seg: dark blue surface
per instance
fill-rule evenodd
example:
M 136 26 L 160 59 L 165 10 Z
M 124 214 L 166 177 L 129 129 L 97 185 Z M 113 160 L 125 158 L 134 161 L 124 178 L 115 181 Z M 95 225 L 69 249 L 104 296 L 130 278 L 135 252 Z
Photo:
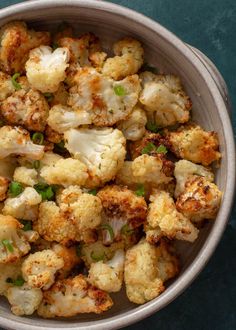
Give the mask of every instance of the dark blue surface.
M 236 209 L 232 213 L 231 220 L 215 253 L 208 265 L 195 282 L 178 298 L 166 308 L 141 322 L 127 328 L 131 330 L 145 329 L 176 330 L 236 330 Z M 228 85 L 233 106 L 233 119 L 234 131 L 236 131 L 236 118 L 235 114 L 236 102 L 236 0 L 230 0 L 126 0 L 117 0 L 112 2 L 132 8 L 154 19 L 169 29 L 185 41 L 203 51 L 207 56 L 211 58 L 223 75 Z M 0 0 L 0 8 L 19 2 L 12 0 Z

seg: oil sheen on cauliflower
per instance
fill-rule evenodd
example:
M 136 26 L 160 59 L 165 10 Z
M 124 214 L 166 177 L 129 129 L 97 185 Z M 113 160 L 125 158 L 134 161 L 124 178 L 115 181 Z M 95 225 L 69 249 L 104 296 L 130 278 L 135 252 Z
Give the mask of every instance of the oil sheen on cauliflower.
M 186 159 L 195 163 L 199 163 L 205 166 L 209 165 L 214 161 L 218 160 L 222 157 L 219 151 L 219 144 L 218 140 L 217 133 L 213 131 L 211 132 L 204 131 L 200 126 L 194 125 L 187 125 L 185 126 L 181 126 L 178 130 L 173 132 L 169 132 L 168 137 L 171 146 L 171 150 L 174 152 L 177 157 Z
M 155 195 L 151 196 L 150 201 L 147 218 L 147 225 L 145 226 L 146 238 L 148 242 L 153 243 L 157 243 L 161 237 L 166 237 L 170 239 L 175 239 L 184 240 L 192 242 L 197 238 L 198 234 L 198 230 L 184 215 L 177 211 L 174 201 L 168 193 L 164 191 L 158 191 Z
M 140 90 L 140 83 L 138 75 L 127 76 L 124 80 L 117 82 L 110 78 L 102 75 L 92 68 L 84 68 L 79 70 L 74 78 L 75 84 L 70 90 L 70 95 L 68 101 L 68 105 L 77 110 L 90 117 L 92 123 L 97 126 L 111 126 L 121 120 L 126 119 L 136 104 L 137 103 Z
M 37 32 L 33 30 L 29 30 L 24 22 L 15 21 L 5 24 L 0 30 L 0 38 L 1 42 L 0 53 L 0 62 L 2 70 L 10 74 L 14 74 L 16 72 L 24 72 L 25 70 L 24 65 L 28 58 L 30 50 L 37 47 L 41 45 L 48 45 L 50 42 L 50 36 L 49 32 Z
M 28 255 L 23 262 L 22 267 L 22 274 L 24 279 L 30 287 L 42 289 L 47 290 L 54 283 L 55 279 L 55 273 L 64 266 L 63 258 L 58 255 L 52 250 L 42 250 L 44 251 L 37 252 L 33 254 Z
M 60 82 L 64 81 L 66 77 L 65 71 L 68 66 L 69 56 L 69 52 L 67 48 L 58 48 L 53 51 L 50 47 L 46 46 L 40 46 L 40 47 L 33 49 L 30 53 L 28 61 L 26 63 L 26 74 L 28 79 L 31 86 L 44 93 L 50 92 L 51 93 L 56 92 L 59 86 Z
M 39 159 L 43 157 L 44 150 L 44 146 L 35 144 L 31 141 L 29 133 L 25 130 L 20 127 L 4 126 L 0 128 L 0 159 L 4 158 L 12 154 L 20 155 L 24 155 L 33 159 Z
M 64 135 L 66 143 L 65 146 L 74 157 L 80 159 L 87 167 L 89 171 L 89 177 L 87 181 L 87 185 L 88 187 L 100 185 L 114 178 L 116 174 L 123 164 L 126 152 L 125 145 L 126 140 L 120 130 L 111 128 L 106 128 L 98 129 L 93 128 L 89 129 L 69 129 Z
M 103 74 L 108 76 L 116 80 L 120 80 L 130 75 L 137 73 L 142 66 L 143 62 L 144 51 L 139 41 L 129 37 L 120 40 L 114 44 L 113 49 L 114 53 L 116 56 L 112 58 L 108 58 L 105 62 L 102 71 Z
M 85 276 L 81 275 L 75 276 L 77 277 L 57 281 L 51 288 L 43 293 L 43 299 L 38 309 L 38 314 L 44 318 L 65 317 L 71 317 L 79 314 L 86 313 L 94 313 L 98 314 L 103 312 L 109 309 L 113 304 L 112 300 L 107 293 L 92 286 L 88 282 Z
M 173 125 L 177 123 L 186 123 L 189 119 L 189 111 L 191 108 L 191 101 L 182 88 L 180 80 L 178 77 L 171 75 L 156 75 L 150 72 L 145 72 L 140 75 L 142 82 L 143 88 L 139 100 L 143 104 L 145 109 L 150 115 L 154 120 L 158 127 L 163 127 Z

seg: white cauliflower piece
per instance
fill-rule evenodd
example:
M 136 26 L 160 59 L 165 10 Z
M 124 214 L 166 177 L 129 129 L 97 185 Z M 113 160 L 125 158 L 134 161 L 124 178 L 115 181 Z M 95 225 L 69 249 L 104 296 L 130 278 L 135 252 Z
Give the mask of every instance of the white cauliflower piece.
M 2 295 L 6 292 L 8 288 L 12 286 L 14 281 L 21 276 L 21 261 L 18 261 L 14 263 L 4 264 L 0 264 L 0 295 Z
M 20 166 L 15 169 L 13 177 L 14 181 L 16 181 L 21 183 L 24 185 L 29 186 L 33 186 L 38 183 L 38 174 L 36 170 L 35 169 L 31 169 L 24 166 Z
M 122 285 L 123 279 L 124 263 L 125 255 L 123 250 L 117 250 L 113 258 L 107 262 L 100 261 L 92 264 L 89 270 L 88 281 L 93 285 L 104 291 L 109 292 L 116 292 L 120 291 Z
M 114 44 L 113 49 L 116 56 L 112 58 L 108 58 L 105 62 L 102 71 L 103 74 L 113 78 L 113 79 L 118 80 L 122 79 L 129 75 L 136 74 L 141 67 L 143 62 L 144 51 L 139 41 L 129 37 L 127 37 L 119 41 Z
M 164 287 L 163 282 L 158 276 L 159 276 L 157 264 L 158 264 L 158 258 L 155 246 L 150 244 L 146 240 L 141 240 L 138 244 L 134 246 L 126 252 L 125 264 L 124 273 L 124 277 L 126 288 L 126 293 L 130 301 L 137 304 L 142 304 L 148 301 L 153 299 L 158 296 L 164 291 Z
M 58 160 L 63 159 L 63 157 L 55 153 L 51 152 L 45 152 L 42 159 L 40 161 L 41 165 L 44 166 L 51 166 L 55 165 Z
M 43 297 L 41 290 L 36 288 L 31 288 L 26 284 L 22 285 L 24 286 L 19 287 L 15 286 L 8 289 L 6 293 L 6 296 L 11 306 L 11 310 L 13 314 L 20 316 L 25 315 L 32 315 L 37 309 L 41 302 Z
M 25 130 L 19 127 L 4 126 L 0 128 L 0 159 L 4 158 L 12 154 L 20 155 L 24 155 L 33 159 L 38 159 L 42 158 L 44 151 L 44 146 L 35 144 L 31 141 L 29 133 Z
M 210 168 L 203 167 L 205 166 L 195 164 L 187 160 L 181 160 L 175 163 L 174 175 L 176 179 L 175 198 L 177 198 L 185 189 L 185 184 L 189 177 L 197 175 L 200 176 L 205 177 L 209 182 L 213 182 L 214 180 L 214 175 Z
M 174 201 L 168 193 L 164 191 L 160 191 L 150 197 L 151 202 L 149 205 L 147 219 L 147 223 L 145 227 L 146 236 L 146 240 L 151 243 L 157 243 L 161 237 L 166 237 L 170 239 L 174 239 L 184 240 L 192 242 L 196 240 L 198 236 L 198 230 L 184 215 L 177 211 Z
M 4 205 L 2 212 L 5 215 L 10 215 L 16 218 L 21 219 L 29 220 L 33 221 L 37 219 L 38 215 L 38 205 L 41 203 L 42 199 L 41 195 L 33 188 L 31 187 L 26 187 L 22 193 L 15 197 L 10 197 L 5 200 Z
M 9 96 L 15 92 L 15 89 L 12 83 L 11 78 L 10 76 L 5 73 L 1 71 L 0 72 L 0 101 L 2 101 L 6 99 Z
M 71 129 L 64 133 L 65 141 L 66 141 L 65 146 L 74 157 L 80 159 L 87 167 L 89 171 L 89 178 L 86 184 L 88 186 L 98 186 L 114 178 L 116 174 L 123 164 L 126 152 L 125 145 L 126 141 L 121 131 L 117 129 L 109 128 L 98 129 L 92 128 L 94 129 Z
M 70 95 L 68 101 L 68 105 L 80 112 L 80 116 L 83 117 L 81 113 L 83 113 L 86 119 L 88 117 L 95 126 L 112 126 L 118 121 L 126 119 L 136 104 L 137 103 L 140 90 L 140 83 L 138 75 L 129 76 L 121 81 L 117 82 L 110 78 L 102 75 L 92 68 L 83 68 L 78 71 L 74 78 L 74 86 L 70 88 Z
M 63 317 L 71 317 L 83 313 L 94 313 L 98 314 L 103 312 L 109 309 L 113 304 L 111 299 L 107 293 L 92 286 L 88 282 L 86 278 L 82 274 L 75 277 L 57 281 L 51 288 L 43 293 L 43 300 L 38 309 L 38 314 L 44 318 Z
M 69 107 L 65 106 L 63 106 L 59 104 L 54 106 L 50 109 L 49 116 L 47 120 L 48 125 L 54 130 L 59 133 L 62 133 L 71 128 L 75 128 L 79 126 L 84 125 L 91 124 L 91 118 L 89 114 L 89 113 L 81 111 L 76 111 Z
M 1 202 L 5 200 L 7 196 L 8 187 L 10 182 L 7 178 L 0 176 L 0 200 Z
M 50 47 L 46 46 L 41 46 L 30 51 L 29 58 L 25 65 L 27 77 L 31 86 L 35 88 L 44 93 L 48 92 L 53 93 L 58 89 L 59 85 L 66 77 L 66 69 L 68 66 L 69 56 L 69 52 L 67 48 L 58 48 L 53 51 Z
M 0 263 L 11 263 L 15 262 L 20 259 L 23 255 L 27 254 L 30 249 L 30 245 L 27 240 L 22 231 L 20 229 L 24 226 L 11 216 L 5 216 L 0 214 Z
M 38 288 L 46 290 L 54 283 L 55 279 L 55 273 L 64 266 L 64 262 L 62 257 L 58 256 L 54 251 L 50 250 L 43 250 L 27 256 L 22 265 L 22 274 L 24 279 L 30 287 L 34 288 Z
M 80 160 L 76 159 L 68 158 L 64 159 L 62 158 L 55 162 L 55 163 L 48 166 L 44 166 L 41 168 L 40 175 L 48 184 L 57 184 L 65 186 L 74 185 L 84 185 L 88 178 L 87 167 Z
M 147 122 L 147 119 L 146 114 L 144 110 L 138 106 L 135 106 L 135 107 L 130 115 L 124 120 L 118 123 L 117 128 L 121 130 L 127 140 L 135 141 L 141 139 L 142 137 L 145 133 L 145 126 Z
M 219 209 L 222 195 L 222 193 L 216 185 L 212 182 L 208 181 L 206 177 L 193 175 L 189 177 L 185 183 L 184 191 L 178 196 L 176 203 L 177 210 L 182 213 L 193 222 L 200 222 L 205 219 L 215 219 L 216 216 Z
M 145 110 L 151 114 L 155 122 L 159 127 L 163 127 L 173 125 L 177 123 L 186 123 L 189 119 L 189 111 L 191 108 L 191 101 L 182 88 L 180 80 L 178 77 L 171 75 L 156 75 L 150 72 L 145 72 L 140 75 L 142 82 L 143 89 L 141 93 L 139 98 L 140 102 L 144 105 Z

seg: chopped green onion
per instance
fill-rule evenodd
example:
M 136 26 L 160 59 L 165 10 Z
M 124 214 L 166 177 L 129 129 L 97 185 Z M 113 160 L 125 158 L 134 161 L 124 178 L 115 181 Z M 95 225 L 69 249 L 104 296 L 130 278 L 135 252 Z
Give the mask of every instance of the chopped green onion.
M 48 184 L 40 183 L 35 185 L 34 184 L 34 188 L 41 196 L 43 201 L 48 200 L 52 200 L 54 198 L 56 187 L 50 186 Z
M 109 232 L 110 238 L 112 242 L 114 238 L 114 232 L 112 227 L 108 224 L 102 224 L 100 227 L 101 229 L 106 230 Z
M 149 121 L 148 121 L 146 125 L 147 130 L 148 130 L 154 133 L 157 133 L 159 129 L 157 125 L 156 124 L 156 123 Z
M 97 190 L 96 189 L 92 189 L 87 192 L 90 194 L 96 196 L 97 192 Z
M 44 141 L 44 136 L 43 134 L 39 132 L 35 132 L 32 136 L 32 141 L 36 144 L 42 145 Z
M 105 253 L 104 253 L 101 255 L 96 255 L 93 250 L 90 255 L 93 260 L 95 261 L 99 261 L 104 260 L 105 257 Z
M 3 238 L 2 243 L 6 248 L 9 252 L 13 252 L 14 250 L 13 246 L 9 240 L 8 239 L 4 239 Z
M 135 192 L 137 196 L 144 196 L 145 195 L 145 191 L 144 186 L 143 184 L 139 184 L 136 191 Z
M 58 42 L 57 44 L 56 42 L 52 44 L 52 49 L 54 50 L 58 48 L 59 47 Z
M 160 145 L 156 150 L 157 153 L 162 153 L 166 154 L 168 151 L 167 149 L 164 145 Z
M 45 98 L 46 98 L 48 102 L 52 101 L 54 97 L 52 93 L 45 93 L 43 94 Z
M 126 92 L 123 86 L 119 85 L 115 85 L 117 86 L 114 86 L 114 91 L 117 96 L 125 96 L 126 94 Z
M 32 222 L 30 221 L 25 220 L 21 220 L 21 222 L 24 226 L 22 229 L 25 231 L 32 230 Z
M 15 80 L 20 77 L 20 73 L 16 73 L 11 77 L 11 81 L 13 85 L 16 90 L 20 90 L 22 88 L 20 84 Z
M 36 160 L 33 162 L 33 166 L 35 169 L 39 169 L 40 167 L 40 161 L 38 160 Z
M 124 235 L 130 235 L 134 233 L 134 230 L 130 228 L 128 224 L 124 224 L 126 225 L 122 226 L 121 230 L 121 234 Z
M 8 283 L 10 283 L 16 286 L 22 286 L 25 282 L 25 280 L 20 276 L 19 276 L 14 280 L 11 278 L 7 278 L 6 281 Z
M 16 181 L 12 181 L 9 186 L 9 194 L 11 197 L 15 197 L 22 193 L 23 192 L 23 188 L 22 184 Z
M 151 152 L 156 150 L 156 146 L 152 143 L 151 142 L 149 143 L 142 149 L 141 153 L 144 154 L 149 154 Z

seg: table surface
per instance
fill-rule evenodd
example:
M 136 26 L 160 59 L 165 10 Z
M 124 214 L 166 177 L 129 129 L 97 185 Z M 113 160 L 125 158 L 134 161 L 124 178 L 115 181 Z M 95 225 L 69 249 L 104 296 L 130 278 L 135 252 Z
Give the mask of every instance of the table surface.
M 163 310 L 148 318 L 125 329 L 136 330 L 142 329 L 151 330 L 155 329 L 166 330 L 211 330 L 236 330 L 236 283 L 235 279 L 236 269 L 236 206 L 233 211 L 229 224 L 217 249 L 207 266 L 194 283 L 178 298 Z M 189 0 L 151 0 L 147 1 L 141 0 L 116 0 L 110 1 L 136 10 L 148 16 L 157 21 L 188 43 L 198 48 L 213 60 L 225 79 L 228 86 L 233 106 L 236 110 L 236 44 L 235 40 L 236 32 L 236 0 L 199 0 L 195 1 Z M 20 2 L 16 0 L 0 0 L 0 8 Z M 233 126 L 236 133 L 236 117 L 233 110 Z

